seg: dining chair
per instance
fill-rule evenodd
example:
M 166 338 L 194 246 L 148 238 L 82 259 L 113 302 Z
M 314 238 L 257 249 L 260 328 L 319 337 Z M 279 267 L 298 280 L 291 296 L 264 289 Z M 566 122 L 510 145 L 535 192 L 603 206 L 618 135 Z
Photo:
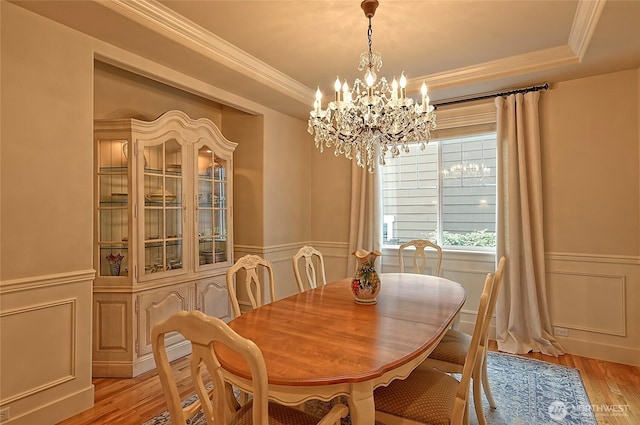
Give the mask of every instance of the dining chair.
M 436 260 L 435 276 L 440 276 L 443 252 L 440 246 L 430 241 L 420 239 L 418 240 L 412 240 L 400 245 L 398 249 L 399 270 L 401 273 L 405 272 L 404 268 L 404 249 L 410 247 L 414 247 L 415 249 L 412 260 L 414 273 L 424 274 L 427 263 L 427 255 L 424 248 L 428 248 L 431 250 L 435 250 Z
M 482 337 L 480 341 L 480 350 L 476 367 L 473 373 L 473 394 L 476 414 L 479 425 L 486 425 L 482 404 L 481 395 L 483 389 L 490 407 L 495 409 L 497 405 L 491 391 L 488 377 L 487 368 L 488 339 L 491 319 L 494 313 L 495 307 L 500 289 L 506 261 L 506 257 L 500 257 L 491 285 L 490 296 L 482 330 Z M 464 367 L 472 337 L 466 333 L 453 329 L 449 329 L 441 341 L 427 359 L 418 368 L 434 368 L 449 373 L 461 373 Z
M 266 283 L 269 289 L 270 301 L 275 301 L 275 284 L 273 268 L 270 262 L 257 255 L 245 255 L 236 261 L 235 264 L 228 269 L 226 275 L 226 281 L 230 299 L 234 313 L 234 317 L 240 316 L 241 312 L 236 290 L 236 284 L 238 284 L 239 271 L 243 270 L 245 274 L 244 285 L 253 310 L 265 303 L 263 291 L 263 287 Z M 261 281 L 259 273 L 264 277 Z
M 326 279 L 324 261 L 322 253 L 313 247 L 311 246 L 302 246 L 292 258 L 294 274 L 300 293 L 307 289 L 317 288 L 318 278 L 319 276 L 321 278 L 320 282 L 322 285 L 326 285 Z M 306 283 L 309 288 L 305 288 L 305 281 L 302 277 L 300 271 L 300 264 L 303 259 L 304 263 L 304 269 L 306 277 Z
M 480 350 L 480 344 L 485 316 L 487 311 L 493 277 L 490 272 L 486 277 L 471 341 L 461 377 L 459 381 L 451 375 L 433 368 L 418 368 L 411 372 L 407 378 L 394 380 L 387 387 L 380 387 L 374 390 L 374 400 L 376 411 L 376 420 L 387 425 L 427 424 L 440 425 L 446 424 L 455 425 L 468 424 L 469 416 L 469 389 L 472 376 Z
M 152 348 L 162 388 L 166 398 L 170 419 L 172 425 L 183 425 L 198 412 L 202 411 L 208 425 L 233 423 L 238 425 L 247 424 L 289 424 L 293 425 L 340 424 L 340 419 L 346 416 L 348 409 L 344 404 L 337 404 L 324 416 L 320 419 L 301 410 L 268 401 L 268 378 L 265 361 L 259 348 L 254 342 L 239 335 L 219 318 L 208 316 L 201 312 L 195 311 L 180 311 L 154 326 L 152 330 Z M 190 372 L 197 398 L 193 404 L 183 407 L 176 380 L 172 373 L 165 346 L 165 335 L 176 332 L 182 334 L 191 344 Z M 244 358 L 250 368 L 252 399 L 241 406 L 231 394 L 231 385 L 225 377 L 216 353 L 223 345 Z M 212 389 L 208 390 L 203 379 L 204 371 L 211 377 L 213 384 Z

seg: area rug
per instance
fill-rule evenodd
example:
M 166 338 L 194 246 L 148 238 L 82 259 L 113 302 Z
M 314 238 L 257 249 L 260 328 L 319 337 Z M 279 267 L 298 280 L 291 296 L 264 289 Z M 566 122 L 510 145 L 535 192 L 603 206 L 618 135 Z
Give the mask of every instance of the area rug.
M 497 409 L 490 409 L 483 395 L 483 407 L 488 425 L 598 425 L 594 415 L 579 372 L 577 369 L 501 353 L 489 352 L 488 357 L 488 374 L 493 394 L 497 404 Z M 305 405 L 305 410 L 320 417 L 328 411 L 332 404 L 312 400 Z M 168 413 L 164 412 L 141 425 L 169 425 Z M 206 425 L 206 421 L 199 413 L 188 425 Z M 472 400 L 470 419 L 470 425 L 478 425 Z M 348 415 L 341 425 L 352 425 Z M 186 404 L 193 402 L 187 399 Z

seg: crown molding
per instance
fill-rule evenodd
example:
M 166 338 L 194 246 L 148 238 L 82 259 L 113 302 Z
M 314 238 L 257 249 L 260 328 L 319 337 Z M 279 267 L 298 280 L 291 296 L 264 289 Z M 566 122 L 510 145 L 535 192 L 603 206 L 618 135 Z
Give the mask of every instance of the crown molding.
M 113 11 L 134 21 L 210 59 L 280 92 L 289 97 L 302 103 L 308 103 L 313 96 L 313 90 L 276 69 L 261 61 L 214 34 L 192 22 L 155 0 L 139 1 L 115 0 L 94 0 Z M 580 63 L 586 51 L 607 0 L 579 0 L 567 44 L 439 73 L 412 78 L 408 83 L 408 91 L 417 91 L 422 81 L 426 81 L 432 89 L 454 87 Z
M 568 45 L 555 47 L 513 56 L 506 58 L 487 62 L 446 72 L 418 77 L 411 80 L 411 87 L 418 87 L 418 84 L 425 80 L 431 89 L 444 88 L 480 82 L 505 77 L 579 63 L 579 59 Z
M 584 0 L 579 1 L 569 37 L 568 44 L 576 55 L 580 61 L 582 61 L 605 5 L 606 0 L 584 1 Z
M 309 99 L 313 97 L 313 90 L 240 49 L 225 40 L 183 17 L 155 0 L 150 0 L 142 2 L 134 2 L 123 0 L 94 0 L 113 11 L 134 21 L 212 60 L 251 78 L 288 96 L 303 103 L 309 103 Z
M 436 74 L 428 75 L 412 78 L 408 83 L 407 90 L 416 91 L 423 80 L 429 84 L 430 89 L 446 88 L 485 81 L 489 80 L 580 63 L 588 47 L 607 0 L 579 0 L 567 44 L 537 51 L 523 54 Z

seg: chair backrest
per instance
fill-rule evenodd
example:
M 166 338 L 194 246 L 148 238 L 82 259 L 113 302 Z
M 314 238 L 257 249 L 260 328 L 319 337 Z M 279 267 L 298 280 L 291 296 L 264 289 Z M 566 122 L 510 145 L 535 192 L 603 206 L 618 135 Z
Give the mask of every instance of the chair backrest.
M 163 391 L 167 400 L 168 408 L 172 425 L 183 424 L 202 408 L 208 425 L 230 423 L 230 418 L 224 417 L 236 411 L 239 405 L 226 405 L 234 402 L 233 397 L 227 396 L 231 386 L 225 379 L 214 349 L 214 343 L 226 346 L 243 357 L 249 366 L 253 390 L 253 424 L 268 425 L 267 375 L 266 366 L 261 352 L 254 342 L 239 335 L 219 318 L 208 316 L 199 311 L 179 311 L 163 321 L 155 325 L 152 331 L 152 349 Z M 184 409 L 181 404 L 180 395 L 168 358 L 165 345 L 165 334 L 178 332 L 191 342 L 192 352 L 190 362 L 191 378 L 199 400 Z M 213 406 L 203 380 L 203 365 L 213 380 Z
M 495 272 L 493 276 L 493 280 L 486 314 L 482 332 L 483 336 L 481 343 L 482 348 L 486 349 L 488 341 L 490 325 L 491 319 L 494 313 L 498 295 L 500 290 L 506 259 L 503 255 L 499 261 Z
M 493 283 L 493 276 L 490 272 L 486 277 L 482 294 L 481 295 L 478 309 L 478 313 L 474 327 L 472 337 L 465 360 L 461 378 L 453 408 L 451 424 L 462 424 L 467 414 L 466 411 L 467 401 L 470 393 L 469 388 L 474 368 L 480 351 L 483 338 L 482 332 L 488 309 L 489 300 Z
M 264 283 L 268 284 L 270 298 L 270 302 L 275 301 L 275 283 L 273 269 L 270 262 L 257 255 L 246 255 L 236 261 L 234 265 L 227 270 L 226 277 L 226 281 L 230 299 L 234 313 L 234 317 L 239 317 L 241 313 L 236 290 L 236 284 L 239 284 L 238 279 L 234 279 L 238 271 L 244 270 L 245 274 L 245 278 L 244 282 L 246 291 L 253 309 L 263 305 L 265 303 L 264 296 Z M 259 276 L 258 271 L 263 275 L 262 282 Z M 268 282 L 263 281 L 268 280 Z
M 317 287 L 318 279 L 318 274 L 321 279 L 320 282 L 322 285 L 326 285 L 325 267 L 322 253 L 313 247 L 311 246 L 303 246 L 292 258 L 294 274 L 300 292 L 302 292 L 306 289 Z M 305 288 L 305 284 L 300 272 L 300 267 L 299 267 L 301 260 L 304 260 L 304 269 L 308 288 Z
M 427 255 L 425 251 L 427 247 L 434 249 L 436 254 L 436 268 L 435 275 L 440 277 L 440 273 L 442 261 L 442 249 L 439 245 L 427 240 L 412 240 L 399 246 L 398 252 L 399 268 L 399 272 L 404 272 L 404 261 L 403 252 L 406 247 L 415 247 L 415 251 L 413 257 L 413 269 L 414 273 L 424 274 L 424 272 L 427 262 Z

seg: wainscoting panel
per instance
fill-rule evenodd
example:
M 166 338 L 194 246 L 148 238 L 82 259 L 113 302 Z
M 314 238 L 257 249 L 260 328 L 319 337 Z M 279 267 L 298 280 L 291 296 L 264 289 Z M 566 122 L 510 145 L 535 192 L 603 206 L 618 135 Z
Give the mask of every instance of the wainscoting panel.
M 557 339 L 568 353 L 620 363 L 640 365 L 640 329 L 636 324 L 640 323 L 640 258 L 636 257 L 604 255 L 592 255 L 569 253 L 546 253 L 546 272 L 547 290 L 551 322 Z
M 626 314 L 625 297 L 625 276 L 613 276 L 581 273 L 559 272 L 548 272 L 547 278 L 550 314 L 553 318 L 554 326 L 565 328 L 605 334 L 622 336 L 626 336 L 625 318 Z
M 91 339 L 92 283 L 95 272 L 91 270 L 4 281 L 0 282 L 0 352 L 1 364 L 0 407 L 9 409 L 10 417 L 6 424 L 15 425 L 48 424 L 56 423 L 93 405 L 93 386 L 91 380 Z
M 2 401 L 9 403 L 74 379 L 76 367 L 75 360 L 76 320 L 76 299 L 71 299 L 50 303 L 36 304 L 2 313 L 3 348 L 2 353 Z M 34 364 L 42 365 L 42 373 L 35 375 L 29 373 Z M 43 333 L 35 324 L 46 325 L 47 330 Z M 41 356 L 44 351 L 48 352 L 46 356 Z M 5 349 L 5 344 L 10 345 L 9 349 Z

